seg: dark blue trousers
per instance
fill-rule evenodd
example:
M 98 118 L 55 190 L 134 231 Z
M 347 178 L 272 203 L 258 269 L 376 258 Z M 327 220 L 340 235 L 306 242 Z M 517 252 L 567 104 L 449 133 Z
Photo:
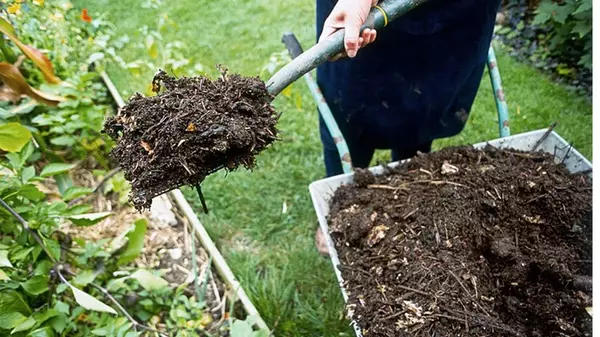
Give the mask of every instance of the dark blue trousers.
M 496 12 L 501 0 L 431 0 L 380 30 L 376 41 L 359 52 L 356 58 L 327 62 L 317 68 L 317 81 L 348 144 L 354 167 L 367 167 L 376 149 L 391 149 L 393 160 L 405 159 L 415 155 L 417 151 L 429 152 L 433 140 L 458 134 L 467 122 L 484 70 L 494 25 Z M 342 168 L 334 142 L 322 120 L 319 121 L 327 176 L 342 174 Z M 317 0 L 317 38 L 320 34 L 324 22 L 337 0 Z

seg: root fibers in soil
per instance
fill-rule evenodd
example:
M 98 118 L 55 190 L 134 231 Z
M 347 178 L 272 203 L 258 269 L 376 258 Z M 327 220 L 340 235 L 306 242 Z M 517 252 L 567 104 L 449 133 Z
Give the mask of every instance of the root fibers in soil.
M 374 176 L 367 170 L 357 170 L 354 184 L 339 187 L 332 200 L 329 222 L 330 230 L 341 263 L 340 267 L 349 296 L 347 312 L 368 336 L 591 336 L 591 318 L 585 310 L 592 305 L 592 188 L 590 178 L 580 174 L 570 174 L 563 166 L 555 164 L 552 155 L 495 149 L 476 150 L 471 147 L 460 147 L 420 156 L 380 176 Z
M 153 78 L 153 90 L 158 94 L 148 98 L 136 93 L 119 113 L 105 122 L 104 131 L 118 142 L 111 152 L 112 156 L 124 170 L 125 177 L 132 185 L 131 200 L 137 209 L 149 208 L 153 197 L 184 185 L 196 185 L 203 181 L 206 176 L 222 168 L 233 170 L 241 166 L 251 170 L 255 164 L 255 156 L 277 139 L 276 125 L 278 117 L 270 103 L 272 98 L 263 82 L 257 78 L 248 78 L 235 74 L 230 76 L 223 70 L 221 77 L 215 80 L 204 77 L 171 77 L 161 70 Z

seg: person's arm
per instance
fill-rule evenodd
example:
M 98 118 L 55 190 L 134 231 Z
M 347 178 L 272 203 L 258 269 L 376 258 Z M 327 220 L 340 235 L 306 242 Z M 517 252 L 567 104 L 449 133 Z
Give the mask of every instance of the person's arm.
M 359 49 L 373 42 L 376 38 L 376 31 L 373 29 L 365 29 L 360 35 L 360 29 L 366 20 L 371 8 L 377 4 L 378 0 L 339 0 L 334 8 L 324 23 L 322 34 L 319 38 L 319 42 L 332 34 L 339 29 L 345 29 L 345 35 L 344 42 L 346 54 L 351 58 L 355 57 Z

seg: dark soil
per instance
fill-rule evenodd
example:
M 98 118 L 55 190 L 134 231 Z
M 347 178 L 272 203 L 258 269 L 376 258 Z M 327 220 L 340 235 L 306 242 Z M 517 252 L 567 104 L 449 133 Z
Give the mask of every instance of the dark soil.
M 331 203 L 330 229 L 341 263 L 340 267 L 349 296 L 348 315 L 357 322 L 365 336 L 591 336 L 591 319 L 585 308 L 592 305 L 591 279 L 592 265 L 592 190 L 590 178 L 580 174 L 570 174 L 563 166 L 555 164 L 551 155 L 500 150 L 490 147 L 482 151 L 467 146 L 419 156 L 395 169 L 388 169 L 384 175 L 376 176 L 365 170 L 357 170 L 354 184 L 339 187 Z
M 263 82 L 257 78 L 247 78 L 236 74 L 228 76 L 224 70 L 217 80 L 202 77 L 192 77 L 174 78 L 161 71 L 153 78 L 153 90 L 159 94 L 151 97 L 144 97 L 138 93 L 133 96 L 125 107 L 116 116 L 106 120 L 104 131 L 118 142 L 111 154 L 125 171 L 125 177 L 132 185 L 131 200 L 137 209 L 149 208 L 153 197 L 184 185 L 198 185 L 208 175 L 222 168 L 233 170 L 241 166 L 251 170 L 255 164 L 255 156 L 277 139 L 276 125 L 278 117 L 270 103 L 272 98 Z M 160 92 L 162 85 L 166 90 Z

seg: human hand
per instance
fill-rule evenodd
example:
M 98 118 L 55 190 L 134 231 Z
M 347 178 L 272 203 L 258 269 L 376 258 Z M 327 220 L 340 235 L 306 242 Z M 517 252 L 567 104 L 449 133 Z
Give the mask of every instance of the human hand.
M 360 29 L 365 22 L 372 7 L 376 5 L 379 0 L 339 0 L 329 16 L 325 21 L 321 35 L 319 38 L 319 43 L 340 29 L 345 29 L 345 33 L 344 42 L 345 52 L 333 58 L 337 59 L 346 55 L 351 58 L 355 57 L 359 49 L 373 42 L 376 38 L 376 30 L 367 28 L 360 35 Z

